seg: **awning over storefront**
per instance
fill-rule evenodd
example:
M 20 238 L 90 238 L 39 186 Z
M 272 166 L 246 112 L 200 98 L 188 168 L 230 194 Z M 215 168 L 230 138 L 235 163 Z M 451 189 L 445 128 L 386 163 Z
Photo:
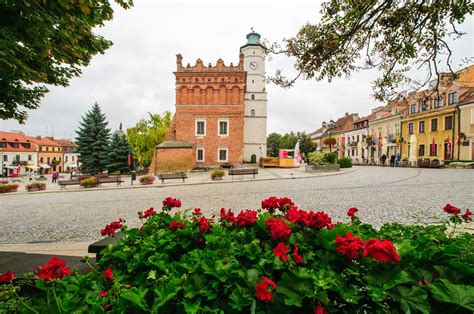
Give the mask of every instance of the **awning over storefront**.
M 33 169 L 38 169 L 39 167 L 35 165 L 31 164 L 29 164 L 25 166 L 26 168 Z
M 75 164 L 65 164 L 66 169 L 67 167 L 72 168 L 77 168 L 77 164 L 73 163 Z
M 40 164 L 40 167 L 44 169 L 48 169 L 51 168 L 49 165 L 45 164 Z

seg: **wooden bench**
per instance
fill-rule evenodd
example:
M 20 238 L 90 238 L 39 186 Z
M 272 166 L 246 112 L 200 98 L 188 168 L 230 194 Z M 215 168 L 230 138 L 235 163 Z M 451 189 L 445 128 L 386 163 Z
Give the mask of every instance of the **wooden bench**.
M 245 169 L 229 169 L 228 172 L 232 177 L 232 180 L 234 175 L 253 175 L 253 178 L 255 178 L 255 175 L 258 174 L 258 169 L 256 168 L 251 168 L 247 169 L 243 168 Z
M 168 179 L 182 179 L 184 183 L 187 176 L 185 172 L 179 172 L 177 173 L 167 173 L 159 174 L 158 177 L 162 182 L 163 183 Z
M 116 243 L 119 239 L 125 235 L 125 234 L 121 232 L 117 232 L 114 237 L 107 237 L 92 244 L 88 246 L 88 253 L 95 253 L 96 255 L 96 261 L 99 261 L 101 257 L 101 251 L 109 245 L 112 244 Z
M 117 177 L 102 177 L 98 178 L 98 180 L 99 186 L 104 183 L 116 183 L 118 187 L 119 186 L 120 186 L 123 181 L 120 176 L 115 176 Z
M 80 181 L 75 179 L 71 180 L 59 180 L 58 183 L 60 185 L 61 189 L 65 188 L 68 185 L 80 185 Z

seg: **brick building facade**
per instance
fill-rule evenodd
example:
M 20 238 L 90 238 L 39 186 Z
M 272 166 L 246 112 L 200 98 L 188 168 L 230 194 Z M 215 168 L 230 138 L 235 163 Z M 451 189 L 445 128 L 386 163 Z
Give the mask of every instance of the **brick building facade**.
M 176 58 L 177 68 L 175 72 L 176 96 L 176 110 L 164 142 L 157 147 L 150 168 L 150 173 L 158 173 L 170 171 L 189 170 L 197 166 L 216 166 L 223 163 L 240 164 L 244 163 L 244 138 L 252 138 L 252 135 L 244 136 L 246 113 L 247 109 L 254 119 L 257 109 L 262 113 L 263 126 L 258 126 L 266 139 L 266 93 L 264 99 L 264 109 L 246 107 L 246 101 L 254 106 L 255 102 L 255 95 L 248 96 L 249 88 L 256 81 L 248 82 L 248 69 L 245 69 L 247 63 L 256 70 L 255 61 L 245 60 L 245 53 L 240 52 L 238 64 L 225 65 L 223 59 L 218 59 L 214 66 L 210 63 L 206 66 L 202 60 L 198 59 L 193 67 L 189 63 L 183 67 L 183 58 L 179 53 Z M 256 33 L 251 33 L 246 37 L 250 40 L 243 48 L 253 47 L 261 54 L 263 48 L 257 40 L 261 37 Z M 261 140 L 251 142 L 262 146 Z M 262 93 L 266 92 L 263 85 Z

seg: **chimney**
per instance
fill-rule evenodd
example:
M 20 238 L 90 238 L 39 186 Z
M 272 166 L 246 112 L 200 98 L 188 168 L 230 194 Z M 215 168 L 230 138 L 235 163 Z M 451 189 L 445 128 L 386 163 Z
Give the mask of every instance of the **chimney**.
M 177 54 L 176 56 L 177 62 L 176 60 L 177 66 L 177 70 L 180 70 L 182 67 L 182 56 L 181 54 Z
M 345 113 L 346 118 L 349 114 L 349 112 L 345 112 Z

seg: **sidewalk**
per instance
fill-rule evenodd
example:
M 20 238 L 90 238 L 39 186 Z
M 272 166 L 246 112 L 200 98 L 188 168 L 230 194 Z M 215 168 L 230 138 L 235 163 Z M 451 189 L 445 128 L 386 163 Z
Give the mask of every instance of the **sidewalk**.
M 338 175 L 347 173 L 357 170 L 354 168 L 342 169 L 338 172 L 310 173 L 304 172 L 304 165 L 297 168 L 258 168 L 259 172 L 254 180 L 253 175 L 241 175 L 232 177 L 226 174 L 221 181 L 213 181 L 210 177 L 211 171 L 201 172 L 193 172 L 187 173 L 188 177 L 184 183 L 182 180 L 166 180 L 163 184 L 157 177 L 154 183 L 150 185 L 141 185 L 137 179 L 132 186 L 130 176 L 127 175 L 121 176 L 124 181 L 119 187 L 114 183 L 107 183 L 100 187 L 87 189 L 76 186 L 68 186 L 62 190 L 58 184 L 52 183 L 50 178 L 46 181 L 47 187 L 45 191 L 26 192 L 25 186 L 29 183 L 27 178 L 22 179 L 17 192 L 6 193 L 1 196 L 24 194 L 71 192 L 89 191 L 106 190 L 140 188 L 154 188 L 177 186 L 208 184 L 237 183 L 239 182 L 277 180 L 308 178 Z M 59 178 L 65 180 L 69 179 L 68 174 L 63 174 L 64 178 Z

